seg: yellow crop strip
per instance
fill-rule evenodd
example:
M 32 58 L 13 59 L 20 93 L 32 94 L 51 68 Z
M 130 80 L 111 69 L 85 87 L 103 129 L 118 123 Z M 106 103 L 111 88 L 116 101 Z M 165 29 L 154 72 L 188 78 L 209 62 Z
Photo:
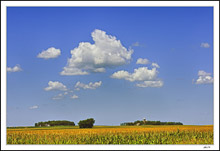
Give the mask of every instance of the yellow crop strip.
M 184 126 L 127 126 L 115 127 L 95 126 L 94 128 L 86 129 L 80 129 L 76 127 L 66 127 L 34 128 L 17 128 L 13 129 L 9 128 L 7 131 L 7 144 L 213 144 L 213 126 Z

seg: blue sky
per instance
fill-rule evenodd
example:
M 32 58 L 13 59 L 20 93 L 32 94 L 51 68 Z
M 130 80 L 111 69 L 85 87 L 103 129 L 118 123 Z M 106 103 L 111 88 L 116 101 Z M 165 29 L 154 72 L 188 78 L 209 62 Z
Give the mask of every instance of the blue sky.
M 94 117 L 96 125 L 117 125 L 121 123 L 143 119 L 180 122 L 184 124 L 193 125 L 213 124 L 213 9 L 209 7 L 192 7 L 188 8 L 180 7 L 123 7 L 112 8 L 108 7 L 62 7 L 43 8 L 33 7 L 7 7 L 7 14 L 7 126 L 28 126 L 40 121 L 55 120 L 69 120 L 77 123 L 83 119 Z

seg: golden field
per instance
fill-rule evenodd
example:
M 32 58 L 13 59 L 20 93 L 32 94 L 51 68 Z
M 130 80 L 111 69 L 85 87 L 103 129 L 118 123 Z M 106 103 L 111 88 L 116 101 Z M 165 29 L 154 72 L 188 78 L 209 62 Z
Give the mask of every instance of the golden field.
M 144 126 L 94 126 L 93 128 L 83 129 L 79 129 L 78 126 L 69 126 L 47 127 L 43 127 L 37 128 L 33 127 L 13 128 L 7 128 L 7 144 L 213 144 L 213 125 L 199 126 L 177 125 L 166 125 L 155 126 L 148 125 Z

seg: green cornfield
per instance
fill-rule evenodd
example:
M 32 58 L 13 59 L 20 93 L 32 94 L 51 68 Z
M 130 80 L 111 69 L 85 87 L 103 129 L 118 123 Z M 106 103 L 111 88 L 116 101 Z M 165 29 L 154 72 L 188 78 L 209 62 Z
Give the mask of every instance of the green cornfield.
M 94 126 L 93 128 L 83 129 L 79 129 L 78 126 L 43 127 L 37 128 L 31 127 L 27 128 L 7 128 L 7 144 L 213 144 L 213 125 L 201 126 L 189 126 L 185 125 L 177 126 L 153 126 L 147 125 L 149 126 Z

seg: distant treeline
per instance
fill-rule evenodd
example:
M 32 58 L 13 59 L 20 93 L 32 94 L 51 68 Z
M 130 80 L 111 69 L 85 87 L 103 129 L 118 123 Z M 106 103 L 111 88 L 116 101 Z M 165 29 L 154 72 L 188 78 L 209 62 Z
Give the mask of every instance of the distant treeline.
M 64 126 L 62 125 L 69 126 L 75 126 L 75 123 L 70 121 L 62 120 L 58 120 L 60 121 L 51 121 L 41 122 L 35 123 L 35 127 L 50 126 L 62 126 L 60 125 Z
M 138 120 L 134 122 L 127 122 L 119 124 L 122 126 L 126 126 L 141 125 L 183 125 L 183 123 L 179 122 L 167 122 L 153 121 L 142 121 Z

